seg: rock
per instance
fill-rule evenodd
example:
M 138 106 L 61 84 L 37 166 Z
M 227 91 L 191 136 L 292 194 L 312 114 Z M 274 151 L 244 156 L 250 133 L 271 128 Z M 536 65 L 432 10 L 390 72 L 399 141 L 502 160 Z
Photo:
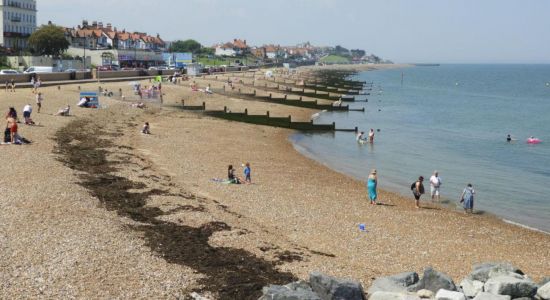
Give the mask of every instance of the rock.
M 475 297 L 478 293 L 483 291 L 484 285 L 484 283 L 480 281 L 475 280 L 473 281 L 469 279 L 465 279 L 460 283 L 460 287 L 465 296 L 471 298 Z
M 386 277 L 382 277 L 375 280 L 367 292 L 370 295 L 378 291 L 393 292 L 407 292 L 407 287 L 414 284 L 418 282 L 419 278 L 417 272 L 408 272 Z
M 284 286 L 276 285 L 272 285 L 263 288 L 263 295 L 258 300 L 322 300 L 319 296 L 313 292 L 311 288 L 307 283 L 303 282 L 296 282 Z
M 420 298 L 396 292 L 390 292 L 378 291 L 370 295 L 369 300 L 420 300 Z
M 322 300 L 365 300 L 364 293 L 362 286 L 359 282 L 343 279 L 339 279 L 316 272 L 311 272 L 309 281 L 312 289 Z
M 433 297 L 434 295 L 434 293 L 432 291 L 424 289 L 417 291 L 417 293 L 418 297 L 423 298 L 429 298 L 429 299 Z
M 550 282 L 550 277 L 545 277 L 539 282 L 539 286 L 541 286 L 541 287 Z
M 486 282 L 489 278 L 498 276 L 503 275 L 507 275 L 510 273 L 515 273 L 521 275 L 525 274 L 519 269 L 508 263 L 484 263 L 482 264 L 474 265 L 472 273 L 469 274 L 469 279 L 473 280 L 477 280 L 482 282 Z
M 507 295 L 496 295 L 489 293 L 485 292 L 481 292 L 472 300 L 511 300 L 511 297 Z
M 430 267 L 425 270 L 423 276 L 418 283 L 415 284 L 408 287 L 408 291 L 416 292 L 422 289 L 426 289 L 431 291 L 435 293 L 441 289 L 449 290 L 452 291 L 456 291 L 456 287 L 452 279 L 447 275 L 443 273 L 437 271 Z
M 504 275 L 505 276 L 500 276 L 491 278 L 485 283 L 484 288 L 485 291 L 493 294 L 504 295 L 509 295 L 513 298 L 526 297 L 530 297 L 534 296 L 537 292 L 537 285 L 533 282 L 529 280 L 516 278 L 516 277 Z
M 446 289 L 440 289 L 437 293 L 435 297 L 436 300 L 466 300 L 466 298 L 464 294 L 454 291 L 444 290 Z
M 538 288 L 537 295 L 540 298 L 544 300 L 546 300 L 550 299 L 550 281 L 547 282 L 547 283 Z
M 195 292 L 194 292 L 190 294 L 190 297 L 195 300 L 210 300 L 207 298 L 202 296 Z

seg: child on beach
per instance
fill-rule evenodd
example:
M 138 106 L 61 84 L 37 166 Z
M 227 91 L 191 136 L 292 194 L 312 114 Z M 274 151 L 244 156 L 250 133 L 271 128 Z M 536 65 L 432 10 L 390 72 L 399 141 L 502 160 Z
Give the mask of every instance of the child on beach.
M 248 162 L 244 165 L 244 169 L 245 183 L 250 184 L 251 182 L 251 172 L 250 163 Z
M 38 92 L 37 96 L 36 94 L 36 100 L 37 108 L 38 106 L 37 112 L 40 113 L 41 108 L 43 100 L 44 100 L 43 96 L 41 92 Z
M 141 132 L 144 134 L 150 134 L 150 126 L 148 122 L 145 122 Z

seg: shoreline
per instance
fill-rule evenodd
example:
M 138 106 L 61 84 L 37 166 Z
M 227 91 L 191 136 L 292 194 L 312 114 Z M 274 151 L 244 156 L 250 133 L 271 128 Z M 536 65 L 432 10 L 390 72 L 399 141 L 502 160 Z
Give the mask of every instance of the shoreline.
M 550 261 L 546 247 L 550 237 L 482 216 L 468 216 L 436 209 L 414 210 L 410 200 L 382 189 L 379 194 L 387 205 L 369 206 L 363 183 L 336 171 L 298 152 L 288 138 L 295 131 L 223 120 L 175 109 L 182 98 L 194 102 L 207 102 L 209 106 L 264 113 L 268 109 L 276 115 L 307 119 L 315 110 L 192 92 L 188 82 L 181 85 L 163 85 L 165 109 L 148 101 L 149 109 L 141 110 L 129 105 L 134 101 L 103 97 L 100 102 L 109 108 L 98 110 L 75 108 L 72 117 L 53 117 L 58 108 L 79 101 L 77 85 L 42 88 L 46 98 L 41 114 L 33 113 L 33 118 L 42 125 L 34 127 L 21 125 L 20 134 L 34 142 L 29 146 L 4 146 L 4 155 L 15 159 L 6 159 L 6 166 L 15 176 L 2 180 L 3 199 L 0 203 L 0 216 L 6 225 L 0 231 L 3 250 L 0 257 L 6 275 L 0 288 L 0 295 L 33 298 L 104 297 L 185 297 L 195 290 L 208 297 L 235 288 L 242 292 L 262 289 L 243 281 L 252 280 L 266 267 L 275 281 L 292 277 L 304 279 L 314 270 L 340 277 L 354 278 L 367 286 L 377 277 L 409 270 L 421 271 L 428 264 L 457 279 L 468 274 L 474 262 L 509 261 L 537 279 L 548 276 Z M 109 162 L 106 173 L 95 164 L 75 171 L 58 161 L 57 145 L 53 139 L 59 130 L 80 119 L 90 120 L 92 126 L 68 144 L 72 147 L 86 146 L 85 137 L 95 133 L 99 152 L 78 151 L 86 159 L 103 158 Z M 248 161 L 252 164 L 253 185 L 225 185 L 211 180 L 225 177 L 228 163 L 237 166 Z M 1 110 L 13 105 L 19 108 L 33 99 L 30 91 L 19 90 L 14 94 L 7 94 Z M 105 195 L 118 195 L 119 187 L 123 193 L 117 199 L 137 199 L 139 205 L 121 213 Z M 100 84 L 112 91 L 121 88 L 126 95 L 131 95 L 131 88 L 125 83 Z M 224 267 L 224 274 L 218 278 L 205 259 Z M 97 191 L 93 178 L 103 180 L 113 188 Z M 138 131 L 145 120 L 151 124 L 151 135 L 143 135 Z M 86 177 L 95 167 L 100 171 L 99 177 Z M 97 90 L 97 84 L 85 84 L 82 90 Z M 214 82 L 196 78 L 201 87 Z M 357 225 L 367 224 L 367 232 L 359 231 Z M 521 255 L 528 247 L 530 255 Z M 252 264 L 240 264 L 241 258 Z
M 319 161 L 315 158 L 313 153 L 311 153 L 305 148 L 297 144 L 292 141 L 292 136 L 299 133 L 297 130 L 296 132 L 290 133 L 287 138 L 289 142 L 297 152 L 306 158 L 318 163 L 320 163 L 327 168 L 333 171 L 348 177 L 352 180 L 360 182 L 364 184 L 364 180 L 351 174 L 333 168 Z M 482 215 L 485 217 L 495 219 L 500 221 L 504 224 L 509 224 L 531 231 L 550 235 L 550 231 L 546 231 L 538 228 L 510 220 L 506 219 L 507 218 L 484 210 L 475 210 L 475 215 Z M 435 203 L 426 198 L 426 199 L 421 200 L 421 204 L 435 205 L 450 212 L 457 213 L 463 213 L 461 210 L 450 207 L 453 202 L 451 198 L 441 197 L 441 203 Z M 407 198 L 408 195 L 403 194 L 395 190 L 384 188 L 379 188 L 379 190 L 398 195 L 400 197 Z

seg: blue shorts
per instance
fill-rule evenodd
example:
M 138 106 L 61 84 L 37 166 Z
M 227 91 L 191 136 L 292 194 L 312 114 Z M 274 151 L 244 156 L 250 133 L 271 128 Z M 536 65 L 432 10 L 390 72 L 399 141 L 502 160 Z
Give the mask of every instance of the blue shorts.
M 24 119 L 25 118 L 29 118 L 31 116 L 31 112 L 27 111 L 24 111 L 23 114 Z

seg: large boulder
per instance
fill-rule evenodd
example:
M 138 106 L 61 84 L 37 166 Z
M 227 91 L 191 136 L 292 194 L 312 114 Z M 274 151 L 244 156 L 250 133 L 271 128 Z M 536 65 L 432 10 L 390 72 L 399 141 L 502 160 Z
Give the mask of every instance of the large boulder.
M 502 275 L 510 275 L 510 273 L 518 274 L 523 276 L 525 274 L 519 269 L 508 263 L 483 263 L 481 264 L 474 265 L 473 270 L 469 275 L 469 279 L 473 280 L 477 280 L 483 282 L 485 282 L 491 278 L 496 277 Z
M 465 295 L 467 297 L 471 298 L 475 297 L 478 293 L 482 292 L 484 287 L 484 283 L 480 281 L 467 279 L 464 279 L 460 284 L 460 288 Z
M 358 282 L 344 279 L 339 279 L 317 272 L 311 272 L 309 281 L 312 289 L 322 300 L 365 300 L 362 284 Z
M 415 272 L 406 272 L 386 277 L 382 277 L 375 280 L 370 287 L 367 292 L 369 295 L 373 294 L 378 291 L 391 292 L 407 292 L 407 287 L 412 285 L 418 282 L 419 280 L 418 274 Z
M 482 292 L 478 294 L 477 295 L 473 300 L 511 300 L 511 297 L 507 295 L 497 295 L 485 292 Z
M 322 300 L 319 296 L 313 292 L 310 286 L 305 282 L 296 282 L 284 286 L 276 285 L 271 285 L 263 288 L 263 296 L 258 300 Z
M 491 278 L 485 283 L 484 288 L 485 291 L 493 294 L 504 295 L 508 295 L 513 298 L 528 297 L 533 297 L 537 292 L 537 285 L 530 280 L 524 279 L 520 279 L 516 277 L 507 275 L 504 275 Z
M 447 275 L 443 273 L 437 271 L 430 267 L 428 267 L 424 272 L 423 276 L 418 283 L 415 284 L 408 287 L 408 291 L 416 292 L 422 289 L 426 289 L 436 293 L 441 289 L 452 291 L 457 291 L 456 287 L 452 279 Z
M 446 290 L 444 289 L 440 289 L 437 293 L 435 297 L 436 300 L 466 300 L 466 299 L 465 295 L 459 292 Z
M 434 297 L 434 293 L 431 291 L 430 290 L 422 289 L 417 292 L 417 296 L 421 298 L 426 298 L 430 299 Z
M 550 281 L 538 288 L 537 295 L 540 298 L 544 300 L 549 300 L 550 298 Z

